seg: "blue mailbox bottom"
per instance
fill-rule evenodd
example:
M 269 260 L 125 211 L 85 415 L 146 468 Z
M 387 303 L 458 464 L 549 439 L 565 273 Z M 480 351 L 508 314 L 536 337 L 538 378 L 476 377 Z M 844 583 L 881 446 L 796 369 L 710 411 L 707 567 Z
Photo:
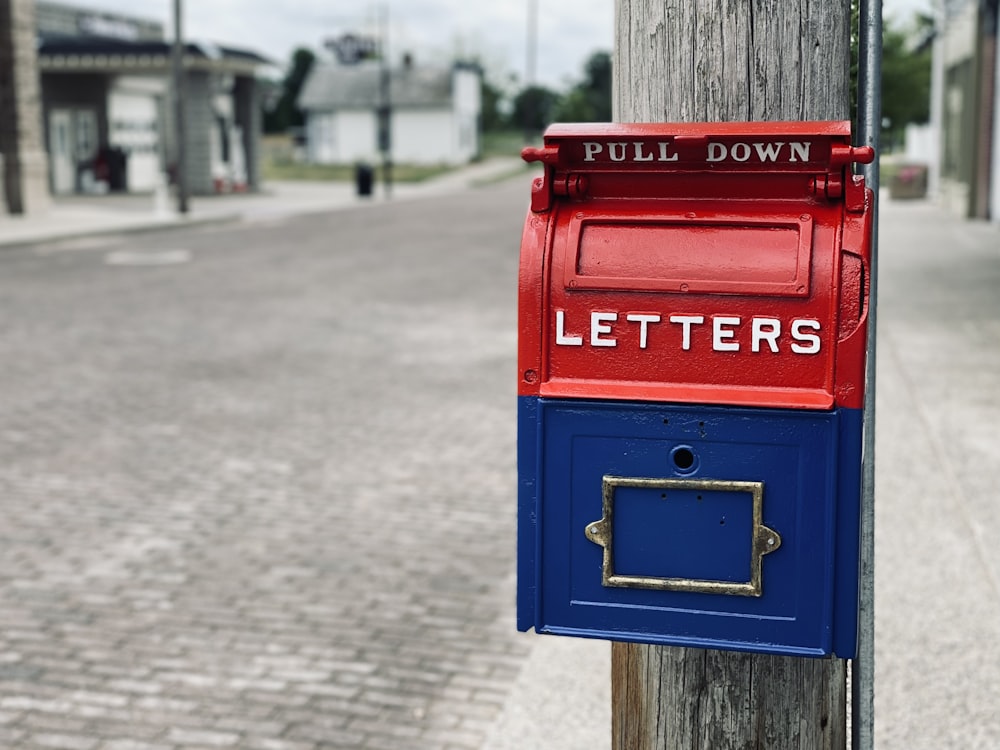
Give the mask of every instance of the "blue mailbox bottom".
M 602 401 L 519 398 L 518 625 L 520 630 L 659 644 L 809 656 L 831 655 L 852 659 L 856 652 L 862 411 L 856 410 L 820 411 L 708 407 Z

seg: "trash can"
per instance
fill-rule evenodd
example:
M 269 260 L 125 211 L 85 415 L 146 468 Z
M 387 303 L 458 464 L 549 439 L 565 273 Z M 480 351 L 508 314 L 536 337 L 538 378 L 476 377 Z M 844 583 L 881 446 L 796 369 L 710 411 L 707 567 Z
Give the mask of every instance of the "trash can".
M 374 171 L 372 167 L 365 163 L 358 163 L 355 167 L 355 178 L 357 193 L 360 196 L 371 196 L 373 183 Z

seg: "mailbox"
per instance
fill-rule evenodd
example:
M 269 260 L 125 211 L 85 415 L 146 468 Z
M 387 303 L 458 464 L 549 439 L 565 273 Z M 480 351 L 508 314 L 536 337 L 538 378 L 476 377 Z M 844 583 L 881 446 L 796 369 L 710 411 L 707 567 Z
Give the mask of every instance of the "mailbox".
M 534 180 L 521 248 L 519 283 L 518 454 L 518 628 L 540 632 L 638 642 L 797 655 L 853 657 L 856 651 L 862 430 L 872 197 L 852 165 L 873 159 L 871 148 L 852 148 L 848 122 L 554 125 L 546 131 L 542 147 L 524 149 L 523 158 L 542 163 L 543 175 Z

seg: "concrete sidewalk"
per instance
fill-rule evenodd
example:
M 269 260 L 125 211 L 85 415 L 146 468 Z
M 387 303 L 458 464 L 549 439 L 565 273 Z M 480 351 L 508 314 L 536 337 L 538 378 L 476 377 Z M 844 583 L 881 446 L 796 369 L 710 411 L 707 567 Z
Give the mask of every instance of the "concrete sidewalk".
M 925 202 L 896 202 L 881 200 L 877 408 L 876 649 L 876 747 L 880 750 L 994 750 L 1000 746 L 1000 418 L 1000 228 L 960 220 Z M 561 750 L 610 746 L 610 646 L 603 642 L 527 634 L 533 643 L 518 681 L 486 745 L 486 750 L 532 747 Z
M 140 195 L 67 196 L 56 198 L 46 213 L 26 217 L 0 215 L 0 247 L 73 239 L 116 233 L 145 231 L 241 220 L 261 222 L 276 221 L 291 215 L 371 206 L 390 200 L 397 201 L 458 192 L 524 171 L 528 168 L 517 157 L 500 157 L 478 163 L 417 183 L 397 183 L 392 186 L 391 197 L 386 198 L 382 184 L 375 185 L 373 196 L 358 197 L 353 182 L 266 182 L 259 193 L 191 197 L 187 216 L 177 215 L 175 202 L 172 196 Z
M 1000 748 L 1000 445 L 1000 229 L 995 225 L 960 220 L 924 203 L 882 201 L 878 358 L 876 480 L 876 733 L 878 748 Z

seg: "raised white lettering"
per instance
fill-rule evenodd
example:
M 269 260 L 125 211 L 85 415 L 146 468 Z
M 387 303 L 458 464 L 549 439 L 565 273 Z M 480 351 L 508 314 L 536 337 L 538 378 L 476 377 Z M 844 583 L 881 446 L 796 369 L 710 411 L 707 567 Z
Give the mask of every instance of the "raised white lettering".
M 708 146 L 707 162 L 715 162 L 724 160 L 728 154 L 728 149 L 723 143 L 710 142 Z
M 808 162 L 811 142 L 790 142 L 790 148 L 791 154 L 789 160 L 791 162 L 795 162 L 800 159 Z
M 737 142 L 729 144 L 722 142 L 708 142 L 705 158 L 707 164 L 729 160 L 744 163 L 754 160 L 763 163 L 785 161 L 792 162 L 809 161 L 812 142 L 761 141 L 757 142 Z M 583 162 L 596 162 L 602 157 L 615 163 L 672 162 L 680 161 L 680 153 L 675 150 L 673 141 L 650 142 L 639 140 L 613 142 L 583 141 Z
M 666 142 L 658 142 L 659 150 L 659 161 L 663 162 L 666 161 L 678 161 L 679 155 L 677 152 L 668 157 L 667 152 L 669 144 Z
M 735 341 L 728 341 L 735 336 L 736 332 L 723 326 L 738 326 L 742 320 L 738 317 L 720 316 L 713 318 L 713 351 L 739 351 L 740 347 L 739 342 Z
M 819 336 L 811 333 L 802 332 L 804 328 L 815 330 L 817 331 L 821 329 L 819 321 L 808 319 L 797 319 L 792 321 L 791 328 L 791 334 L 796 343 L 791 343 L 791 350 L 796 353 L 801 354 L 815 354 L 819 352 L 821 342 Z
M 760 345 L 762 341 L 766 341 L 771 352 L 777 353 L 779 351 L 777 341 L 780 334 L 781 326 L 779 319 L 769 318 L 761 318 L 753 317 L 752 322 L 751 351 L 758 352 L 761 350 Z
M 678 323 L 682 325 L 682 350 L 690 350 L 691 346 L 691 328 L 694 323 L 699 325 L 704 323 L 704 316 L 696 315 L 673 315 L 668 319 L 672 323 Z
M 583 346 L 583 341 L 582 336 L 575 335 L 571 336 L 566 335 L 565 330 L 565 312 L 562 310 L 556 310 L 556 344 L 570 346 Z
M 730 149 L 730 154 L 735 161 L 741 162 L 745 162 L 749 160 L 751 153 L 749 145 L 745 143 L 734 143 Z
M 652 153 L 645 154 L 643 147 L 644 145 L 642 141 L 633 143 L 634 149 L 634 161 L 639 162 L 653 161 L 654 157 Z
M 640 323 L 640 349 L 647 349 L 647 345 L 648 323 L 659 323 L 661 320 L 661 316 L 657 314 L 643 314 L 633 313 L 626 316 L 627 321 Z
M 612 326 L 603 324 L 617 321 L 618 317 L 617 313 L 612 313 L 592 312 L 591 317 L 591 331 L 590 342 L 593 347 L 614 347 L 618 344 L 616 339 L 608 339 L 600 338 L 601 334 L 610 334 L 612 331 Z
M 759 143 L 753 144 L 759 158 L 762 162 L 767 161 L 776 161 L 781 152 L 781 148 L 785 142 L 774 142 L 769 144 Z
M 631 312 L 589 311 L 589 336 L 567 331 L 567 311 L 555 309 L 555 344 L 561 346 L 608 348 L 618 347 L 621 335 L 615 328 L 621 319 L 638 326 L 637 349 L 648 350 L 651 343 L 651 329 L 666 317 L 668 321 L 681 327 L 680 349 L 686 352 L 693 349 L 693 329 L 711 320 L 711 349 L 716 352 L 737 352 L 742 351 L 780 353 L 785 350 L 797 355 L 817 355 L 822 349 L 821 322 L 816 319 L 782 319 L 765 316 L 742 317 L 727 315 L 709 315 L 673 314 L 668 316 L 652 312 Z M 652 346 L 663 346 L 664 338 L 657 339 L 654 332 Z M 634 348 L 636 339 L 630 333 L 626 341 Z

